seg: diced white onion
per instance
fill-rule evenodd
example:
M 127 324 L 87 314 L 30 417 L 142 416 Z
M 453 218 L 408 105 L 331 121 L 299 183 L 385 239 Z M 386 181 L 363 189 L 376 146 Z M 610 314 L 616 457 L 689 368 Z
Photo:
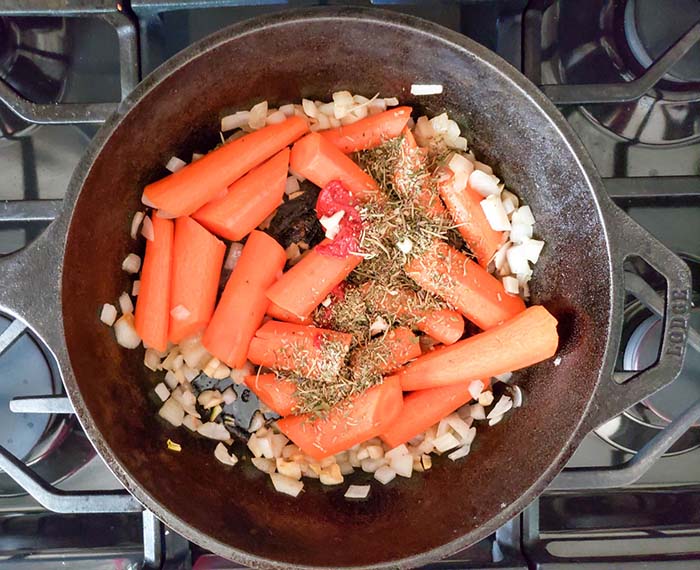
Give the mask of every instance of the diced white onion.
M 519 284 L 517 279 L 511 276 L 506 276 L 502 278 L 502 283 L 506 292 L 513 295 L 518 295 L 519 291 Z
M 493 261 L 496 269 L 501 270 L 504 266 L 507 260 L 507 251 L 510 247 L 510 243 L 506 242 L 500 247 L 494 255 Z
M 210 375 L 213 378 L 221 380 L 229 377 L 230 373 L 230 369 L 226 364 L 220 363 L 216 368 Z
M 370 485 L 350 485 L 344 495 L 345 498 L 352 499 L 366 499 L 370 491 Z
M 352 95 L 349 91 L 339 91 L 334 93 L 333 92 L 334 112 L 335 119 L 343 119 L 348 114 L 355 104 Z
M 396 476 L 396 472 L 388 466 L 382 466 L 374 472 L 374 478 L 382 484 L 385 485 L 392 481 Z
M 516 274 L 526 275 L 530 270 L 527 254 L 527 250 L 524 245 L 521 244 L 515 245 L 509 248 L 507 252 L 507 260 L 511 271 Z
M 166 385 L 162 382 L 157 384 L 154 390 L 157 396 L 164 402 L 170 397 L 170 391 Z
M 179 383 L 176 375 L 172 370 L 168 370 L 164 378 L 165 383 L 170 390 L 175 389 Z
M 149 369 L 153 371 L 158 371 L 161 367 L 161 360 L 158 351 L 151 348 L 147 348 L 144 354 L 144 365 Z
M 173 308 L 170 312 L 170 314 L 174 320 L 181 321 L 187 320 L 190 317 L 191 313 L 185 306 L 180 304 Z
M 498 185 L 490 175 L 476 168 L 469 176 L 469 185 L 474 190 L 485 197 L 493 195 L 498 196 L 501 194 Z
M 221 442 L 215 447 L 214 453 L 215 457 L 222 463 L 226 465 L 233 466 L 238 462 L 238 458 L 234 454 L 230 454 L 225 444 Z
M 248 124 L 250 117 L 250 111 L 239 111 L 237 112 L 226 116 L 221 119 L 221 131 L 225 132 L 237 129 L 245 126 Z
M 204 157 L 204 154 L 193 152 L 191 162 L 195 162 L 200 159 Z
M 469 436 L 470 432 L 470 425 L 455 413 L 453 413 L 445 418 L 449 426 L 460 438 L 463 442 Z M 474 432 L 476 431 L 474 428 Z
M 159 416 L 176 427 L 182 425 L 185 414 L 181 404 L 172 397 L 169 397 L 164 403 L 158 411 Z
M 166 165 L 166 169 L 173 173 L 177 172 L 186 166 L 187 164 L 186 162 L 177 157 L 173 156 L 169 160 Z
M 436 450 L 440 452 L 445 452 L 449 450 L 459 446 L 460 444 L 459 440 L 455 436 L 448 432 L 439 437 L 434 440 L 433 444 Z
M 233 242 L 230 246 L 224 265 L 224 268 L 230 271 L 233 271 L 239 259 L 243 249 L 243 244 L 237 242 Z
M 396 473 L 398 475 L 403 477 L 410 478 L 412 474 L 413 468 L 413 457 L 410 455 L 402 455 L 404 456 L 396 457 L 392 458 L 389 465 Z
M 486 419 L 486 415 L 485 410 L 483 406 L 478 403 L 470 406 L 470 411 L 471 417 L 475 420 L 482 420 Z
M 363 471 L 369 473 L 373 473 L 386 464 L 387 462 L 385 458 L 378 458 L 374 459 L 370 458 L 366 458 L 361 461 L 361 467 Z
M 270 474 L 275 472 L 276 468 L 275 462 L 274 460 L 261 457 L 254 457 L 250 459 L 252 463 L 259 471 Z
M 525 205 L 518 208 L 513 214 L 513 223 L 521 223 L 529 225 L 534 225 L 535 219 L 529 206 Z
M 140 345 L 141 340 L 135 328 L 133 314 L 129 313 L 123 315 L 114 323 L 113 327 L 118 344 L 129 349 L 135 349 Z
M 425 115 L 418 118 L 414 131 L 414 135 L 419 146 L 428 146 L 433 138 L 436 136 L 435 130 L 429 120 Z
M 286 117 L 290 117 L 294 115 L 294 104 L 286 104 L 279 107 L 279 111 L 281 111 Z
M 289 495 L 296 498 L 302 490 L 304 485 L 303 482 L 295 480 L 277 473 L 271 473 L 270 476 L 274 487 L 276 491 Z
M 129 253 L 123 261 L 121 266 L 124 271 L 130 274 L 136 274 L 140 270 L 141 264 L 141 258 L 137 255 L 133 253 Z
M 155 234 L 153 225 L 152 221 L 150 217 L 146 216 L 143 221 L 141 229 L 141 234 L 146 240 L 153 241 L 155 238 Z
M 319 221 L 325 231 L 325 237 L 332 240 L 336 237 L 340 230 L 340 222 L 345 214 L 345 210 L 340 210 L 329 216 L 322 216 Z
M 523 400 L 523 394 L 521 389 L 518 385 L 513 385 L 512 390 L 513 408 L 517 408 L 522 406 Z
M 319 111 L 314 102 L 310 100 L 306 99 L 302 99 L 302 105 L 304 113 L 309 117 L 315 118 L 319 115 Z
M 533 233 L 533 226 L 528 224 L 519 223 L 511 222 L 511 229 L 509 237 L 510 241 L 516 244 L 521 244 L 526 240 L 532 237 Z
M 455 174 L 452 183 L 457 190 L 462 191 L 466 186 L 471 174 L 474 170 L 473 163 L 468 158 L 461 154 L 457 153 L 453 153 L 450 158 L 447 164 L 448 168 Z
M 480 202 L 480 204 L 490 226 L 496 231 L 509 231 L 511 226 L 500 198 L 496 195 L 490 195 Z
M 491 419 L 503 415 L 510 410 L 513 406 L 513 401 L 510 397 L 506 396 L 502 396 L 495 405 L 492 409 L 487 416 L 487 419 Z
M 130 235 L 132 239 L 136 239 L 138 235 L 138 231 L 141 224 L 145 216 L 145 212 L 141 211 L 136 211 L 132 219 L 130 230 Z
M 135 280 L 132 284 L 132 290 L 131 294 L 135 297 L 139 295 L 141 282 L 140 280 Z
M 511 372 L 507 372 L 497 375 L 496 374 L 493 378 L 500 382 L 507 383 L 512 379 L 513 373 Z
M 389 98 L 384 98 L 384 101 L 387 107 L 393 106 L 397 106 L 399 105 L 399 101 L 397 97 L 391 97 Z
M 409 454 L 409 451 L 405 444 L 400 444 L 400 445 L 386 452 L 384 456 L 390 461 L 397 457 L 400 457 Z
M 469 385 L 468 390 L 471 395 L 475 400 L 479 398 L 479 396 L 483 390 L 485 385 L 481 380 L 473 380 Z
M 478 403 L 481 405 L 486 407 L 492 404 L 494 399 L 493 393 L 490 391 L 485 391 L 480 394 L 480 395 L 478 399 Z
M 278 124 L 283 122 L 288 118 L 282 111 L 278 110 L 266 116 L 266 124 L 269 125 Z
M 251 108 L 250 113 L 248 120 L 248 125 L 251 129 L 256 130 L 264 127 L 266 122 L 268 107 L 268 103 L 266 100 L 255 105 Z
M 293 461 L 288 461 L 282 458 L 276 458 L 276 468 L 279 473 L 292 479 L 299 480 L 302 478 L 302 474 L 301 469 L 299 464 Z
M 130 296 L 127 292 L 123 292 L 120 296 L 118 300 L 119 305 L 120 309 L 123 314 L 129 313 L 133 313 L 134 309 L 134 306 Z
M 441 94 L 443 91 L 443 85 L 439 84 L 411 84 L 411 94 L 415 96 L 421 96 Z
M 100 316 L 100 321 L 109 326 L 113 325 L 117 317 L 117 309 L 111 304 L 105 303 L 102 308 Z
M 197 428 L 197 433 L 205 437 L 216 440 L 225 441 L 231 437 L 228 431 L 224 425 L 220 423 L 210 422 L 206 422 Z
M 223 403 L 223 397 L 221 393 L 217 390 L 203 390 L 197 397 L 197 403 L 205 409 L 211 409 L 220 404 Z
M 194 433 L 202 424 L 200 419 L 193 415 L 188 414 L 184 418 L 181 424 Z
M 532 239 L 526 239 L 519 247 L 524 247 L 524 254 L 527 260 L 534 264 L 538 261 L 539 257 L 544 246 L 544 241 Z
M 465 444 L 467 445 L 463 445 L 454 451 L 449 454 L 448 457 L 450 460 L 455 461 L 468 455 L 470 451 L 470 444 Z
M 515 202 L 509 197 L 504 197 L 502 191 L 501 195 L 501 199 L 503 204 L 504 209 L 509 216 L 516 210 L 517 206 Z

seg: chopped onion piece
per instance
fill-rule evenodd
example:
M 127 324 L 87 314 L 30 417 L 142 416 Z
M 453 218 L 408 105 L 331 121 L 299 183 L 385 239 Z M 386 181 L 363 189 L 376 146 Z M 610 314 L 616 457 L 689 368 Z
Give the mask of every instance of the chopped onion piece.
M 535 219 L 529 206 L 525 205 L 518 208 L 513 214 L 513 223 L 520 223 L 530 225 L 535 225 Z
M 135 349 L 140 345 L 141 340 L 135 328 L 133 314 L 129 313 L 123 315 L 115 322 L 113 327 L 118 344 L 129 349 Z
M 449 426 L 460 438 L 463 442 L 469 436 L 471 428 L 472 429 L 469 424 L 461 418 L 455 412 L 445 418 Z
M 224 264 L 224 268 L 230 271 L 233 271 L 239 259 L 243 249 L 243 244 L 237 242 L 233 242 L 229 248 L 229 251 Z
M 143 221 L 141 229 L 141 235 L 149 241 L 153 241 L 155 239 L 155 235 L 152 221 L 150 217 L 146 216 Z
M 122 314 L 133 313 L 134 309 L 134 306 L 130 296 L 127 292 L 123 292 L 119 297 L 118 301 Z
M 390 461 L 397 457 L 401 457 L 409 454 L 409 451 L 405 444 L 400 444 L 400 445 L 386 452 L 384 456 Z
M 253 416 L 249 427 L 249 431 L 254 432 L 258 430 L 264 426 L 265 420 L 263 416 L 260 412 L 256 412 Z
M 220 363 L 216 369 L 212 372 L 211 377 L 220 380 L 222 380 L 229 377 L 230 373 L 230 369 L 226 364 Z
M 288 461 L 282 458 L 276 458 L 276 468 L 279 473 L 292 479 L 299 480 L 302 478 L 302 474 L 301 469 L 299 464 L 293 461 Z
M 275 472 L 276 468 L 274 460 L 260 457 L 253 457 L 250 462 L 259 470 L 265 473 L 271 474 Z
M 238 462 L 238 458 L 233 454 L 229 454 L 228 450 L 224 443 L 220 442 L 215 448 L 214 453 L 215 457 L 222 463 L 226 465 L 233 466 Z
M 501 198 L 504 209 L 509 216 L 516 210 L 517 206 L 515 202 L 509 197 L 503 197 L 504 192 L 502 190 L 501 194 Z
M 232 130 L 243 127 L 247 125 L 250 117 L 250 111 L 239 111 L 237 112 L 226 116 L 221 119 L 221 125 L 220 130 L 223 132 L 231 131 Z
M 294 115 L 294 104 L 286 104 L 279 107 L 279 111 L 281 111 L 286 117 L 290 117 Z
M 413 468 L 413 457 L 410 455 L 403 455 L 405 456 L 395 457 L 390 461 L 390 467 L 395 471 L 397 475 L 408 478 L 410 478 L 412 474 Z
M 350 485 L 344 495 L 345 498 L 352 499 L 366 499 L 370 491 L 370 485 Z
M 387 107 L 394 106 L 398 106 L 399 102 L 398 98 L 394 97 L 389 97 L 391 98 L 384 98 L 383 100 Z
M 137 255 L 133 253 L 129 253 L 123 261 L 121 266 L 124 271 L 130 274 L 136 274 L 140 270 L 141 264 L 141 258 Z
M 145 212 L 141 211 L 136 211 L 132 219 L 130 231 L 130 235 L 132 239 L 136 239 L 138 232 L 140 226 L 145 216 Z
M 494 255 L 493 260 L 496 270 L 501 270 L 505 266 L 507 259 L 507 251 L 510 247 L 510 243 L 506 242 L 500 247 Z
M 172 370 L 168 370 L 164 378 L 164 381 L 168 388 L 171 390 L 175 389 L 179 383 L 176 375 Z
M 131 294 L 135 297 L 139 295 L 141 282 L 140 280 L 135 280 L 132 285 L 132 290 Z
M 251 129 L 256 130 L 264 127 L 266 122 L 268 107 L 268 102 L 264 101 L 255 105 L 251 108 L 250 113 L 248 120 L 248 125 Z
M 437 95 L 443 93 L 443 85 L 439 84 L 411 84 L 411 94 L 415 96 Z
M 332 94 L 334 105 L 334 114 L 335 118 L 342 119 L 349 113 L 355 104 L 352 95 L 349 91 L 339 91 Z
M 370 458 L 366 458 L 361 461 L 361 467 L 363 471 L 369 473 L 373 473 L 386 464 L 387 462 L 385 458 L 378 458 L 374 459 Z
M 475 420 L 482 420 L 486 419 L 486 415 L 485 410 L 483 406 L 478 403 L 470 406 L 470 411 L 471 417 Z
M 544 241 L 532 239 L 525 239 L 521 245 L 524 249 L 524 254 L 527 260 L 534 264 L 538 261 L 539 257 L 544 246 Z
M 367 445 L 367 451 L 369 458 L 374 459 L 379 459 L 384 457 L 384 451 L 382 445 Z
M 382 466 L 374 472 L 374 478 L 382 484 L 385 485 L 392 481 L 396 476 L 396 472 L 388 466 Z
M 493 393 L 490 391 L 484 391 L 479 395 L 478 402 L 481 405 L 486 407 L 492 404 L 494 399 Z
M 113 325 L 117 317 L 117 309 L 111 304 L 105 303 L 102 308 L 100 316 L 100 321 L 109 326 Z
M 433 126 L 426 116 L 421 116 L 417 121 L 414 131 L 414 135 L 419 146 L 428 146 L 433 138 L 436 136 L 436 132 Z
M 158 411 L 159 416 L 176 427 L 182 425 L 185 414 L 181 404 L 172 397 L 169 397 L 164 403 Z
M 188 319 L 191 313 L 184 305 L 178 305 L 173 308 L 170 312 L 171 317 L 175 320 L 181 321 Z
M 491 419 L 504 414 L 510 410 L 513 406 L 513 401 L 510 397 L 506 396 L 502 396 L 495 405 L 492 409 L 487 416 L 487 419 Z
M 511 229 L 509 237 L 510 241 L 517 244 L 520 244 L 532 237 L 533 233 L 533 226 L 528 224 L 519 223 L 511 222 Z
M 454 451 L 449 454 L 448 457 L 450 460 L 455 461 L 468 455 L 470 451 L 470 446 L 471 445 L 467 444 L 460 447 Z
M 302 99 L 302 105 L 304 113 L 309 117 L 315 118 L 319 115 L 319 111 L 313 101 L 306 99 Z
M 282 456 L 282 452 L 285 447 L 289 442 L 289 441 L 284 434 L 278 434 L 272 433 L 271 438 L 271 442 L 273 454 L 274 457 L 277 458 Z
M 516 274 L 526 275 L 530 270 L 527 255 L 528 252 L 523 244 L 515 245 L 509 248 L 507 252 L 507 260 L 511 271 Z
M 480 202 L 481 207 L 491 228 L 496 231 L 505 231 L 510 230 L 511 225 L 500 198 L 496 195 L 491 195 Z
M 161 367 L 161 359 L 159 353 L 155 350 L 151 348 L 147 348 L 144 354 L 144 365 L 149 369 L 153 371 L 158 371 Z
M 516 385 L 511 386 L 511 390 L 513 402 L 513 408 L 517 408 L 522 406 L 523 400 L 523 394 L 521 388 Z
M 165 168 L 171 172 L 174 173 L 184 168 L 187 164 L 186 162 L 177 157 L 173 156 L 166 164 Z
M 329 216 L 322 216 L 319 220 L 325 231 L 325 237 L 332 240 L 336 237 L 340 230 L 340 222 L 345 214 L 345 210 L 340 210 Z
M 506 292 L 513 295 L 518 295 L 519 291 L 519 284 L 517 279 L 511 276 L 506 276 L 502 278 L 502 283 Z
M 389 323 L 379 314 L 372 323 L 369 328 L 370 336 L 374 336 L 383 332 L 389 329 Z
M 469 384 L 468 390 L 472 396 L 475 400 L 479 398 L 479 396 L 483 390 L 485 385 L 481 380 L 474 380 Z
M 433 443 L 436 450 L 440 452 L 445 452 L 449 450 L 459 446 L 460 444 L 459 440 L 451 433 L 446 433 L 441 436 L 435 439 Z
M 203 390 L 197 398 L 197 402 L 205 409 L 210 409 L 222 403 L 223 403 L 223 397 L 221 393 L 217 390 Z
M 227 441 L 231 437 L 228 431 L 224 425 L 220 423 L 210 422 L 206 422 L 197 428 L 197 433 L 205 437 L 216 440 Z
M 239 369 L 231 369 L 230 378 L 237 384 L 241 384 L 245 382 L 245 377 L 253 374 L 254 372 L 253 365 L 247 360 L 243 367 Z
M 499 415 L 489 420 L 488 423 L 489 426 L 493 426 L 500 422 L 503 419 L 504 415 Z
M 269 114 L 266 118 L 266 124 L 269 125 L 278 124 L 283 122 L 288 118 L 282 111 L 278 110 Z
M 335 103 L 333 102 L 328 102 L 330 103 L 325 103 L 318 106 L 319 111 L 323 114 L 328 115 L 326 116 L 334 115 L 334 111 Z
M 500 190 L 497 184 L 491 176 L 491 175 L 484 172 L 477 167 L 470 175 L 469 180 L 470 187 L 485 197 L 493 195 L 498 196 L 500 195 Z M 478 162 L 474 164 L 479 164 Z
M 277 473 L 271 473 L 270 476 L 274 487 L 276 491 L 289 495 L 296 498 L 302 490 L 304 485 L 303 482 L 295 480 Z
M 166 385 L 162 382 L 157 384 L 154 390 L 157 396 L 164 402 L 170 397 L 170 391 Z
M 293 176 L 289 176 L 286 181 L 285 188 L 285 193 L 288 195 L 294 194 L 300 190 L 300 186 L 299 182 L 297 178 Z
M 497 375 L 496 374 L 493 378 L 500 382 L 507 383 L 512 379 L 513 373 L 511 372 L 507 372 Z

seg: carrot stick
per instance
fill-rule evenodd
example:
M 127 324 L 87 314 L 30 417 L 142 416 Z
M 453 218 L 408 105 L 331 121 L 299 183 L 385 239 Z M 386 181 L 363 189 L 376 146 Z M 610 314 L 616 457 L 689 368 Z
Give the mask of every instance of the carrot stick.
M 181 217 L 176 220 L 175 225 L 171 286 L 169 340 L 174 344 L 203 330 L 209 322 L 214 311 L 220 276 L 226 248 L 225 244 L 219 240 L 195 221 L 188 217 Z M 178 311 L 183 311 L 186 315 L 178 315 Z
M 245 377 L 245 384 L 256 394 L 259 399 L 276 413 L 282 416 L 286 416 L 292 413 L 297 404 L 295 397 L 296 387 L 296 383 L 286 380 L 278 379 L 275 373 L 252 375 Z
M 479 379 L 483 380 L 499 374 L 520 369 L 542 361 L 555 355 L 558 344 L 557 321 L 543 306 L 532 306 L 499 326 L 473 336 L 447 347 L 443 347 L 426 354 L 399 370 L 396 375 L 401 381 L 403 391 L 418 390 Z
M 248 353 L 248 359 L 255 364 L 278 370 L 292 371 L 302 376 L 316 378 L 340 371 L 345 356 L 350 346 L 352 335 L 331 330 L 275 321 L 268 321 L 259 328 L 250 342 Z
M 191 214 L 211 200 L 240 177 L 296 140 L 308 130 L 307 122 L 302 117 L 291 117 L 281 123 L 268 126 L 233 141 L 229 142 L 176 172 L 147 186 L 144 191 L 145 198 L 157 207 L 177 217 Z
M 460 339 L 464 332 L 464 320 L 460 313 L 447 309 L 426 309 L 420 310 L 415 308 L 419 303 L 417 294 L 408 289 L 397 290 L 395 295 L 375 292 L 371 283 L 367 283 L 362 286 L 366 301 L 372 311 L 384 311 L 394 315 L 400 320 L 410 322 L 418 329 L 444 344 L 452 344 Z
M 213 200 L 195 212 L 192 217 L 215 234 L 233 241 L 240 240 L 257 227 L 281 204 L 285 189 L 290 151 L 286 147 L 266 162 L 255 168 L 230 186 L 228 192 L 224 197 Z
M 470 382 L 461 382 L 441 387 L 415 391 L 404 395 L 404 403 L 401 413 L 380 437 L 388 445 L 393 448 L 424 432 L 439 421 L 473 399 L 469 391 Z
M 418 146 L 410 129 L 405 128 L 403 132 L 403 138 L 401 142 L 401 152 L 394 171 L 394 182 L 397 189 L 401 194 L 414 194 L 414 201 L 430 216 L 438 217 L 447 213 L 437 193 L 432 189 L 433 180 L 427 170 L 427 163 L 428 157 L 427 150 Z
M 505 232 L 493 230 L 488 221 L 480 204 L 483 196 L 473 189 L 467 183 L 463 185 L 451 177 L 438 181 L 438 191 L 460 233 L 476 257 L 480 265 L 485 268 L 496 252 L 505 240 Z
M 350 365 L 356 377 L 366 377 L 373 374 L 387 374 L 393 372 L 403 364 L 422 355 L 419 340 L 410 329 L 403 327 L 396 327 L 383 336 L 372 340 L 364 346 L 354 351 L 351 358 Z
M 312 323 L 312 319 L 309 317 L 299 317 L 271 302 L 267 310 L 266 314 L 270 317 L 275 320 L 297 324 L 307 325 Z
M 379 194 L 377 183 L 352 160 L 319 133 L 310 133 L 294 144 L 291 151 L 290 166 L 293 171 L 303 176 L 321 188 L 325 187 L 331 181 L 338 180 L 361 202 L 376 198 Z
M 276 278 L 286 262 L 285 250 L 271 237 L 263 232 L 254 229 L 244 246 L 237 264 L 227 282 L 224 291 L 214 314 L 201 342 L 209 352 L 233 368 L 241 368 L 245 363 L 250 342 L 262 322 L 269 302 L 265 295 L 265 291 Z
M 373 148 L 379 146 L 388 140 L 399 136 L 410 118 L 412 107 L 397 107 L 378 114 L 369 116 L 352 124 L 321 131 L 321 135 L 341 150 L 345 154 Z
M 349 255 L 345 258 L 334 257 L 319 253 L 315 248 L 290 269 L 274 284 L 267 290 L 267 297 L 276 305 L 300 319 L 308 317 L 315 308 L 324 300 L 334 287 L 344 280 L 361 261 L 362 257 L 354 255 Z M 324 240 L 320 245 L 328 244 L 331 240 Z
M 344 402 L 333 408 L 325 418 L 315 420 L 309 415 L 289 416 L 277 421 L 278 428 L 306 454 L 319 461 L 334 454 L 348 449 L 357 444 L 377 436 L 386 430 L 400 413 L 403 403 L 400 386 L 397 380 L 394 376 L 385 380 L 382 384 L 374 386 L 348 402 Z
M 170 285 L 172 269 L 174 226 L 173 221 L 155 215 L 151 217 L 153 228 L 153 240 L 147 240 L 143 266 L 140 277 L 141 283 L 135 311 L 135 327 L 145 346 L 150 347 L 162 352 L 167 350 L 170 303 Z
M 428 291 L 438 295 L 461 312 L 464 316 L 482 329 L 486 330 L 507 320 L 525 309 L 525 304 L 520 297 L 506 293 L 502 283 L 465 255 L 443 242 L 436 242 L 433 246 L 409 262 L 404 268 L 406 273 L 419 285 Z

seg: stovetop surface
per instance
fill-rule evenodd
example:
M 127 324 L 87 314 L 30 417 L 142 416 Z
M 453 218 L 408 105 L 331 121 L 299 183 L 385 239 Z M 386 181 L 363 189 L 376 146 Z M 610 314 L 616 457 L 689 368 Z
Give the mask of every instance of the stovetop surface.
M 549 492 L 495 536 L 448 561 L 430 567 L 471 568 L 610 568 L 638 562 L 649 568 L 698 568 L 700 563 L 700 436 L 694 435 L 680 452 L 660 459 L 638 482 L 622 490 Z M 699 194 L 700 143 L 695 106 L 700 52 L 691 50 L 660 85 L 635 103 L 562 106 L 562 112 L 583 141 L 618 205 L 673 251 L 687 256 L 691 263 L 700 260 L 700 203 Z M 665 16 L 666 27 L 648 24 L 646 2 L 592 1 L 582 10 L 582 2 L 534 2 L 548 7 L 541 20 L 541 83 L 583 83 L 628 80 L 639 75 L 645 52 L 657 57 L 700 17 L 691 3 L 681 2 Z M 59 17 L 23 18 L 5 15 L 4 5 L 23 6 L 21 1 L 0 4 L 0 37 L 13 25 L 15 39 L 28 49 L 19 52 L 33 63 L 34 86 L 24 73 L 14 86 L 24 95 L 66 102 L 114 102 L 120 98 L 119 45 L 113 26 L 96 17 Z M 67 568 L 117 568 L 116 560 L 134 568 L 142 565 L 144 537 L 132 528 L 142 523 L 136 515 L 92 515 L 94 524 L 71 518 L 59 533 L 60 521 L 27 495 L 0 498 L 0 565 L 30 569 L 43 555 L 54 556 L 56 547 L 72 552 Z M 0 137 L 0 200 L 61 200 L 74 169 L 96 131 L 97 125 L 27 125 L 3 111 L 0 124 L 14 132 L 13 137 Z M 319 4 L 315 2 L 210 2 L 224 7 L 199 7 L 197 1 L 184 7 L 179 4 L 132 0 L 130 7 L 139 32 L 142 75 L 193 42 L 229 24 L 284 8 Z M 524 27 L 526 0 L 490 0 L 415 4 L 398 1 L 373 5 L 426 18 L 465 34 L 494 50 L 516 67 L 525 69 L 524 52 L 530 39 Z M 626 445 L 639 446 L 666 424 L 639 429 L 640 417 L 655 423 L 642 408 L 586 437 L 568 467 L 618 465 L 632 456 L 623 450 Z M 97 456 L 56 485 L 64 490 L 121 489 L 120 485 Z M 41 232 L 48 220 L 0 222 L 0 255 L 19 249 Z M 0 378 L 18 378 L 30 372 L 17 366 L 19 342 L 0 357 Z M 170 567 L 188 567 L 183 544 L 169 533 L 164 538 L 171 548 Z M 231 568 L 235 566 L 195 549 L 190 556 L 198 568 Z M 83 559 L 72 551 L 76 539 L 80 548 L 93 548 L 100 558 Z M 2 49 L 0 39 L 0 78 L 14 79 Z M 29 424 L 36 415 L 14 417 L 13 430 Z M 21 394 L 0 390 L 0 405 Z M 17 528 L 16 515 L 23 512 L 27 528 Z M 94 538 L 105 533 L 114 535 L 113 543 Z M 87 523 L 97 529 L 80 538 Z M 0 318 L 0 335 L 10 323 Z M 47 57 L 43 50 L 52 50 L 58 57 Z M 45 393 L 39 382 L 35 395 Z

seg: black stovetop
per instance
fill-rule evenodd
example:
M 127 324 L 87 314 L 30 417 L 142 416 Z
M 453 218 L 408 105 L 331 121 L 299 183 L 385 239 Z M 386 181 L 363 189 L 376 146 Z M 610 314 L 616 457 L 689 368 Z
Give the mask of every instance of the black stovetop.
M 615 201 L 669 248 L 685 258 L 693 270 L 696 296 L 700 287 L 700 59 L 700 3 L 694 0 L 587 0 L 471 0 L 436 2 L 374 1 L 371 5 L 423 17 L 472 37 L 520 69 L 554 100 L 582 139 Z M 265 0 L 113 0 L 0 0 L 0 256 L 20 248 L 42 231 L 58 211 L 73 170 L 100 123 L 136 82 L 176 52 L 211 32 L 246 18 L 293 7 L 347 2 L 269 2 Z M 699 356 L 691 348 L 684 375 L 660 395 L 607 423 L 585 439 L 562 477 L 534 504 L 488 539 L 430 568 L 661 568 L 700 568 L 700 427 L 691 428 L 634 483 L 610 489 L 589 487 L 571 468 L 616 466 L 625 463 L 700 396 Z M 36 486 L 30 496 L 0 470 L 0 564 L 14 568 L 206 568 L 237 567 L 195 547 L 165 528 L 127 496 L 94 452 L 65 406 L 54 364 L 21 325 L 0 315 L 0 442 L 49 483 L 69 493 L 60 495 Z M 651 365 L 658 349 L 654 314 L 629 294 L 619 367 L 626 370 Z M 650 268 L 634 262 L 627 269 L 641 274 L 654 289 L 662 286 Z M 9 413 L 9 401 L 19 396 L 60 396 L 14 403 L 23 412 Z M 25 484 L 31 483 L 19 465 L 16 476 Z

